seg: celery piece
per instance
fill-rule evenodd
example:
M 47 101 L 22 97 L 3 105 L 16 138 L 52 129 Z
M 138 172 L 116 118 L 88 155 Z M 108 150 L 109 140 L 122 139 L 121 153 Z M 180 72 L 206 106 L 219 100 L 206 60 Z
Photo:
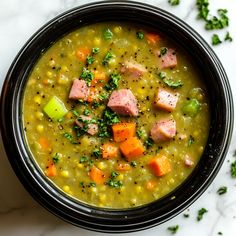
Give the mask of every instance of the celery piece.
M 200 108 L 200 104 L 197 99 L 193 99 L 195 98 L 188 100 L 185 104 L 182 109 L 182 112 L 186 115 L 193 117 L 197 114 Z
M 68 111 L 65 106 L 64 104 L 58 97 L 54 96 L 50 99 L 50 100 L 44 107 L 43 109 L 46 114 L 53 120 L 55 121 L 61 119 Z

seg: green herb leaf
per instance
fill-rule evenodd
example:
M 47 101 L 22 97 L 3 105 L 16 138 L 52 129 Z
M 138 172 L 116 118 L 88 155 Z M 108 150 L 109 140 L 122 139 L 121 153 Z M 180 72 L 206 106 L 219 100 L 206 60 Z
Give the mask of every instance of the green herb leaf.
M 186 213 L 185 213 L 182 215 L 186 218 L 189 218 L 190 215 Z
M 88 162 L 89 159 L 87 158 L 89 157 L 83 156 L 80 158 L 80 163 L 83 163 Z
M 113 179 L 111 179 L 108 181 L 108 185 L 115 188 L 119 188 L 123 186 L 123 184 L 119 179 L 118 181 Z
M 198 212 L 197 221 L 203 220 L 202 219 L 204 214 L 208 212 L 205 208 L 201 208 Z
M 212 39 L 212 45 L 217 45 L 222 43 L 222 42 L 217 34 L 213 34 Z
M 92 54 L 96 54 L 99 53 L 100 49 L 97 47 L 93 48 L 92 49 Z
M 89 55 L 91 56 L 87 56 L 86 61 L 87 59 L 87 64 L 90 65 L 94 62 L 95 58 L 94 60 L 93 56 Z
M 198 7 L 198 17 L 203 19 L 206 20 L 208 16 L 209 12 L 209 7 L 208 9 L 209 3 L 209 1 L 207 0 L 197 0 L 196 4 Z
M 136 161 L 131 161 L 131 163 L 130 163 L 132 167 L 137 167 L 137 165 Z
M 173 6 L 179 5 L 180 1 L 181 0 L 168 0 L 168 3 Z
M 137 135 L 140 139 L 143 135 L 144 134 L 142 130 L 138 129 L 136 132 Z
M 188 142 L 188 146 L 191 146 L 194 142 L 195 141 L 193 136 L 191 135 L 190 134 Z
M 168 227 L 167 229 L 173 234 L 177 233 L 178 229 L 179 229 L 179 225 L 175 225 L 175 226 Z
M 105 86 L 105 89 L 108 91 L 115 90 L 118 86 L 119 81 L 121 78 L 120 74 L 116 73 L 113 74 L 112 75 L 111 73 L 110 78 L 108 82 Z
M 78 111 L 74 110 L 72 110 L 72 114 L 77 117 L 79 117 L 79 115 Z
M 109 61 L 115 56 L 110 52 L 112 51 L 108 51 L 104 58 L 103 57 L 102 63 L 104 66 L 108 65 Z
M 160 56 L 162 56 L 166 54 L 168 50 L 166 47 L 162 47 L 160 50 Z
M 112 32 L 109 28 L 105 30 L 103 34 L 104 38 L 107 40 L 108 40 L 112 39 L 113 35 L 113 33 Z
M 93 155 L 97 158 L 101 157 L 102 154 L 101 149 L 97 148 L 96 147 L 93 151 Z
M 68 139 L 72 144 L 77 144 L 77 143 L 74 139 L 72 135 L 66 132 L 64 133 L 64 137 Z
M 232 42 L 233 40 L 233 39 L 230 34 L 231 33 L 227 32 L 225 37 L 224 40 L 225 41 L 227 41 Z
M 160 79 L 164 80 L 162 79 L 166 78 L 166 73 L 164 72 L 159 72 L 158 75 L 160 78 Z
M 85 68 L 83 68 L 82 75 L 81 73 L 80 78 L 82 78 L 87 84 L 89 87 L 91 85 L 91 81 L 92 81 L 94 77 L 94 73 Z
M 183 82 L 181 80 L 175 81 L 171 79 L 164 78 L 163 81 L 164 83 L 170 87 L 174 88 L 178 88 L 183 86 Z
M 219 18 L 215 16 L 214 16 L 210 19 L 206 20 L 206 22 L 205 29 L 209 30 L 222 29 L 228 26 L 229 24 L 229 19 L 227 15 L 225 14 L 227 14 L 227 10 L 225 9 L 218 9 L 218 15 L 220 16 Z
M 91 113 L 89 109 L 86 108 L 84 111 L 84 115 L 87 116 Z
M 221 195 L 226 193 L 227 191 L 227 187 L 225 186 L 223 186 L 221 187 L 217 190 L 217 192 L 220 196 Z
M 90 184 L 91 187 L 96 187 L 96 183 L 92 182 Z
M 57 152 L 52 158 L 54 164 L 57 164 L 59 162 L 60 156 Z
M 111 177 L 112 179 L 117 177 L 117 176 L 120 174 L 114 171 L 111 172 Z
M 232 164 L 231 162 L 231 176 L 234 178 L 236 178 L 236 161 L 235 160 Z
M 154 142 L 151 138 L 149 138 L 144 142 L 146 143 L 144 143 L 147 149 L 153 146 Z
M 103 118 L 106 123 L 106 124 L 111 125 L 115 124 L 120 122 L 120 120 L 117 114 L 110 109 L 108 108 L 106 108 L 103 115 Z
M 140 31 L 139 31 L 135 33 L 137 34 L 136 35 L 137 39 L 142 39 L 140 40 L 144 39 L 144 32 Z

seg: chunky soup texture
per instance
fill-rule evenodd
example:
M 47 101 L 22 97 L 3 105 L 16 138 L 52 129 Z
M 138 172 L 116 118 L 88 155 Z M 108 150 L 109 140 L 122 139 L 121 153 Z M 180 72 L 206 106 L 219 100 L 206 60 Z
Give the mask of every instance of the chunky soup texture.
M 163 34 L 140 26 L 113 22 L 107 22 L 86 26 L 76 30 L 64 36 L 43 53 L 30 74 L 25 90 L 23 104 L 23 116 L 26 141 L 32 154 L 43 173 L 62 191 L 80 201 L 100 207 L 117 208 L 128 208 L 142 205 L 161 198 L 171 192 L 187 178 L 197 164 L 204 150 L 208 137 L 210 117 L 210 109 L 205 86 L 195 65 L 189 57 L 188 53 Z

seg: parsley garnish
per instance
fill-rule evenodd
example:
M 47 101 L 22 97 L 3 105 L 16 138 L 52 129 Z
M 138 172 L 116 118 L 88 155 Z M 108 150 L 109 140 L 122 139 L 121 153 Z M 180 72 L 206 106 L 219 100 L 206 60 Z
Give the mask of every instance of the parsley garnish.
M 168 50 L 166 47 L 162 47 L 160 50 L 160 56 L 162 56 L 166 54 Z
M 97 158 L 99 158 L 102 154 L 101 149 L 97 148 L 96 147 L 93 151 L 93 155 Z
M 137 167 L 137 165 L 136 161 L 131 161 L 131 163 L 130 163 L 132 167 Z
M 217 18 L 218 17 L 214 16 L 210 19 L 207 20 L 205 27 L 207 30 L 222 29 L 228 26 L 229 24 L 229 20 L 227 15 L 225 14 L 227 14 L 227 10 L 225 9 L 218 9 L 218 15 L 221 17 Z
M 91 113 L 89 109 L 86 108 L 84 111 L 84 115 L 87 116 Z
M 208 212 L 205 208 L 201 208 L 198 212 L 197 221 L 203 220 L 202 219 L 204 214 Z
M 119 179 L 118 182 L 115 178 L 120 174 L 114 171 L 112 172 L 111 173 L 111 178 L 108 182 L 108 185 L 115 188 L 119 188 L 124 185 L 122 183 Z
M 68 139 L 72 144 L 77 144 L 77 143 L 74 139 L 72 135 L 66 132 L 65 134 L 64 132 L 64 137 Z
M 103 34 L 104 38 L 107 40 L 108 40 L 112 39 L 113 35 L 112 31 L 110 29 L 106 29 Z
M 222 42 L 217 34 L 213 34 L 212 37 L 212 45 L 217 45 L 222 43 Z
M 191 146 L 194 142 L 195 141 L 193 136 L 191 135 L 190 134 L 188 142 L 188 146 Z
M 115 56 L 110 52 L 112 51 L 108 51 L 104 58 L 103 57 L 102 63 L 104 66 L 108 65 L 108 64 L 110 60 L 111 59 Z
M 112 172 L 111 173 L 111 178 L 115 178 L 120 174 L 114 171 Z
M 79 115 L 78 111 L 74 110 L 72 110 L 73 115 L 77 117 L 79 117 Z
M 143 136 L 143 131 L 139 129 L 136 131 L 137 136 L 140 138 Z
M 231 162 L 231 176 L 234 178 L 236 178 L 236 161 L 235 160 L 232 164 Z
M 168 0 L 168 3 L 173 6 L 179 5 L 180 1 L 181 0 Z
M 209 3 L 208 0 L 197 0 L 196 4 L 198 7 L 198 12 L 199 10 L 198 17 L 206 20 L 208 16 L 209 12 L 208 5 L 209 7 Z
M 223 186 L 221 187 L 217 190 L 217 192 L 220 196 L 221 195 L 226 193 L 227 191 L 227 187 L 225 186 Z
M 96 187 L 96 183 L 92 182 L 90 184 L 91 187 Z
M 112 109 L 106 108 L 104 111 L 103 118 L 105 123 L 109 125 L 112 125 L 120 122 L 120 120 L 116 113 L 111 110 Z
M 168 227 L 167 229 L 173 234 L 177 233 L 178 229 L 179 229 L 179 225 L 175 225 L 175 226 Z
M 225 36 L 224 41 L 227 41 L 232 42 L 233 40 L 233 39 L 228 31 Z
M 54 164 L 58 163 L 58 162 L 60 158 L 59 154 L 57 152 L 52 158 Z
M 89 160 L 88 157 L 84 156 L 83 155 L 80 159 L 80 163 L 84 163 L 88 161 Z
M 85 68 L 83 68 L 82 74 L 79 76 L 84 80 L 85 80 L 86 83 L 89 87 L 91 85 L 91 81 L 92 81 L 94 77 L 94 73 Z
M 105 88 L 108 92 L 109 91 L 116 89 L 118 86 L 119 81 L 121 78 L 120 74 L 114 73 L 115 74 L 111 74 L 110 77 L 109 81 L 108 82 L 105 86 Z
M 186 218 L 189 218 L 190 215 L 186 213 L 185 213 L 182 215 Z
M 166 73 L 164 72 L 159 72 L 158 75 L 160 78 L 160 79 L 164 80 L 162 79 L 166 78 Z
M 140 40 L 144 39 L 144 32 L 140 31 L 139 31 L 135 33 L 137 34 L 136 35 L 137 39 L 142 39 Z
M 149 138 L 144 142 L 146 143 L 144 143 L 147 149 L 151 147 L 154 143 L 154 141 L 150 138 Z
M 170 87 L 175 88 L 181 87 L 183 86 L 183 82 L 181 80 L 175 81 L 171 78 L 167 78 L 166 73 L 164 72 L 159 72 L 158 75 L 163 82 Z
M 90 65 L 94 62 L 95 58 L 94 60 L 93 56 L 89 55 L 91 56 L 87 56 L 86 61 L 87 59 L 87 64 Z
M 99 53 L 100 49 L 97 47 L 93 48 L 92 49 L 92 54 L 96 54 Z

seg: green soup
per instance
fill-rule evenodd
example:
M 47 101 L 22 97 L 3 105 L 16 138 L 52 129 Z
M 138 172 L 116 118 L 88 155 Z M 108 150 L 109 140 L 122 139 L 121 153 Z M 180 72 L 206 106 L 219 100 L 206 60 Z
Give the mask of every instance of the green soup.
M 26 140 L 34 158 L 44 174 L 62 191 L 80 201 L 100 207 L 117 208 L 128 208 L 146 204 L 165 196 L 186 180 L 197 164 L 204 150 L 208 137 L 210 117 L 210 109 L 205 86 L 201 79 L 201 75 L 186 51 L 162 34 L 135 25 L 120 23 L 106 22 L 83 27 L 68 34 L 56 42 L 43 54 L 35 65 L 30 75 L 26 86 L 23 103 L 23 116 Z

